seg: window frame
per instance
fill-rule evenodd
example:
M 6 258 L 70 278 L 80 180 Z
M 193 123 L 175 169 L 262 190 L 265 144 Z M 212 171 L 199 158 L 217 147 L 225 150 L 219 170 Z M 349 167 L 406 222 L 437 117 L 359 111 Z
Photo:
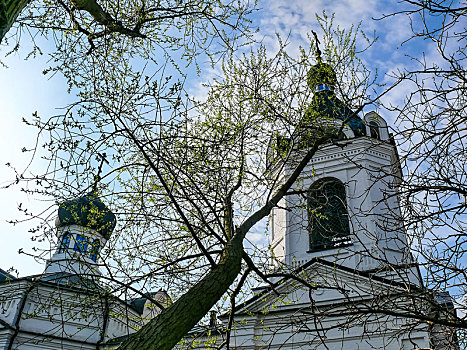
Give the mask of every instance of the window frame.
M 313 252 L 327 250 L 347 246 L 352 244 L 350 236 L 350 224 L 346 200 L 347 198 L 345 186 L 339 179 L 332 177 L 327 177 L 317 181 L 310 187 L 307 197 L 308 226 L 309 242 L 309 252 Z M 328 220 L 326 223 L 320 220 Z M 334 209 L 334 213 L 329 211 Z M 338 187 L 333 189 L 331 186 Z
M 380 126 L 378 123 L 374 121 L 370 121 L 369 124 L 370 132 L 370 136 L 378 140 L 381 140 Z
M 71 233 L 72 232 L 66 231 L 62 237 L 59 246 L 58 253 L 60 254 L 64 253 L 68 250 L 71 240 Z

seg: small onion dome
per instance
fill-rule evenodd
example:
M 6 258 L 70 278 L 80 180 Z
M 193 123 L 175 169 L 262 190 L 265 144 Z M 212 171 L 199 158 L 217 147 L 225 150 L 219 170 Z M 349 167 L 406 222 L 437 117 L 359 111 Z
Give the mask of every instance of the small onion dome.
M 337 79 L 336 74 L 333 69 L 329 64 L 320 62 L 312 67 L 308 72 L 307 77 L 307 82 L 309 87 L 314 91 L 331 90 L 333 86 L 337 84 Z
M 307 80 L 308 85 L 315 91 L 310 105 L 307 109 L 299 129 L 305 130 L 316 126 L 316 121 L 323 120 L 336 120 L 346 121 L 349 127 L 353 130 L 355 137 L 366 135 L 366 129 L 361 118 L 357 115 L 334 94 L 333 86 L 337 84 L 337 77 L 332 67 L 326 63 L 319 62 L 310 69 L 308 73 Z
M 112 232 L 116 225 L 116 217 L 102 201 L 93 194 L 88 194 L 88 195 L 64 202 L 59 205 L 57 221 L 55 226 L 60 227 L 75 224 L 81 226 L 87 227 L 95 230 L 102 235 L 105 239 L 109 239 Z

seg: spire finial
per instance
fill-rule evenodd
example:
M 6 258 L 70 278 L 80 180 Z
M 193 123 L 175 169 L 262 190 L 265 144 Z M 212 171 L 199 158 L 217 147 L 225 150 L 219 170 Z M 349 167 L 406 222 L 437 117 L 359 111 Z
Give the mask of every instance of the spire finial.
M 98 157 L 102 159 L 101 160 L 100 165 L 99 165 L 97 174 L 94 177 L 94 182 L 92 192 L 96 197 L 97 195 L 97 187 L 98 183 L 101 179 L 101 174 L 103 163 L 109 164 L 109 163 L 106 159 L 106 153 L 98 153 Z
M 315 31 L 312 31 L 315 40 L 316 46 L 316 52 L 317 64 L 311 67 L 307 75 L 307 82 L 310 88 L 317 92 L 325 90 L 332 90 L 337 81 L 336 75 L 332 67 L 328 64 L 322 62 L 321 54 L 322 53 L 319 47 L 320 42 L 317 35 Z
M 315 39 L 316 47 L 316 53 L 318 64 L 322 62 L 321 57 L 321 51 L 319 47 L 320 42 L 317 35 L 315 31 L 312 30 L 312 33 Z

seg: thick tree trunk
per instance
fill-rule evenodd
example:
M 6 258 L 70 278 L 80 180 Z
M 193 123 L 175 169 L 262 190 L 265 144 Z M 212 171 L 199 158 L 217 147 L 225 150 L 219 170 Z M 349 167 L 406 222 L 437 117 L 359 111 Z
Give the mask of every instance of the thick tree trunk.
M 138 332 L 119 347 L 119 349 L 130 350 L 170 350 L 180 341 L 215 304 L 228 289 L 232 284 L 239 273 L 241 268 L 244 235 L 237 234 L 227 245 L 224 251 L 224 255 L 218 265 L 211 270 L 203 279 L 182 296 L 170 307 L 146 325 Z
M 240 271 L 243 251 L 243 241 L 248 231 L 260 220 L 268 215 L 273 207 L 283 198 L 316 152 L 319 146 L 336 136 L 332 134 L 323 136 L 315 141 L 313 147 L 309 148 L 306 154 L 301 160 L 289 177 L 267 203 L 253 214 L 236 229 L 233 238 L 227 243 L 220 261 L 203 279 L 182 296 L 170 307 L 164 311 L 121 345 L 118 349 L 125 350 L 170 350 L 206 315 L 232 284 Z
M 0 0 L 0 44 L 3 39 L 21 12 L 28 4 L 32 0 Z

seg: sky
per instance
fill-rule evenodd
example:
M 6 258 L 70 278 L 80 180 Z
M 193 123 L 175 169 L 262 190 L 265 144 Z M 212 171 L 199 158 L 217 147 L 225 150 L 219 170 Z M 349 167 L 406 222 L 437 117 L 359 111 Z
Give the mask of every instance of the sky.
M 429 48 L 418 42 L 401 43 L 411 35 L 409 17 L 401 16 L 379 21 L 375 19 L 399 9 L 397 2 L 378 0 L 337 0 L 333 1 L 317 0 L 297 0 L 291 1 L 265 0 L 259 2 L 260 9 L 253 18 L 253 25 L 260 27 L 256 36 L 272 53 L 277 46 L 276 32 L 283 38 L 288 38 L 290 55 L 297 53 L 300 45 L 307 46 L 307 36 L 313 29 L 320 33 L 315 17 L 315 13 L 322 14 L 324 9 L 329 16 L 334 13 L 335 21 L 341 28 L 349 28 L 360 23 L 363 30 L 371 36 L 375 30 L 379 39 L 371 50 L 364 53 L 362 57 L 369 67 L 378 68 L 382 81 L 389 81 L 385 74 L 399 68 L 408 67 L 412 64 L 405 55 L 418 55 L 425 52 L 428 58 L 432 53 Z M 57 75 L 50 78 L 43 76 L 42 72 L 47 66 L 49 58 L 46 54 L 25 60 L 28 43 L 22 43 L 25 48 L 5 57 L 12 47 L 0 47 L 0 96 L 0 119 L 3 123 L 0 132 L 0 187 L 4 187 L 15 180 L 15 173 L 4 164 L 10 163 L 20 169 L 39 167 L 43 166 L 37 158 L 30 166 L 31 152 L 22 152 L 22 148 L 31 149 L 36 141 L 36 131 L 32 128 L 27 128 L 22 121 L 23 117 L 28 118 L 35 112 L 44 117 L 53 115 L 74 98 L 67 94 L 64 79 Z M 42 273 L 44 266 L 26 254 L 18 254 L 18 250 L 33 253 L 33 248 L 47 244 L 31 240 L 31 222 L 13 225 L 6 222 L 20 217 L 17 210 L 19 203 L 38 212 L 49 207 L 50 203 L 44 202 L 39 197 L 23 193 L 18 186 L 6 189 L 0 189 L 0 267 L 5 270 L 15 267 L 20 276 Z M 214 70 L 207 69 L 197 80 L 190 82 L 190 89 L 194 94 L 201 93 L 196 89 L 202 81 L 211 78 Z M 385 99 L 397 103 L 403 100 L 407 90 L 402 87 L 388 94 Z M 393 115 L 383 115 L 390 125 L 394 125 Z M 43 45 L 50 50 L 54 48 L 44 39 Z M 257 233 L 250 236 L 252 241 L 261 239 Z

